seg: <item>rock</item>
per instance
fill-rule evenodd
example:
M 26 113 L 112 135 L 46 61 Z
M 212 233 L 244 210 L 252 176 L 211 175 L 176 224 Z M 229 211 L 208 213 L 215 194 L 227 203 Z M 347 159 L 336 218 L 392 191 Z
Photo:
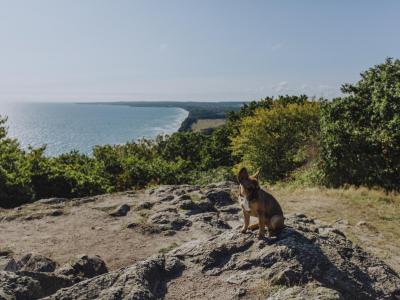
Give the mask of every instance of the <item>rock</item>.
M 103 230 L 103 227 L 97 226 L 93 227 L 91 227 L 92 230 L 96 230 L 99 231 Z
M 173 195 L 169 195 L 160 199 L 161 202 L 167 202 L 173 200 L 175 197 Z
M 55 263 L 41 255 L 37 255 L 27 254 L 13 267 L 22 269 L 13 273 L 9 272 L 0 272 L 0 299 L 39 299 L 53 294 L 63 288 L 68 287 L 82 280 L 106 273 L 107 269 L 104 262 L 98 257 L 94 257 L 82 256 L 74 262 L 54 272 Z
M 134 229 L 141 233 L 146 235 L 157 234 L 161 232 L 162 231 L 160 227 L 159 226 L 154 224 L 140 223 L 132 222 L 134 223 L 129 223 L 127 226 L 127 228 L 132 229 Z M 169 230 L 165 231 L 167 232 L 171 231 Z
M 72 200 L 74 200 L 74 204 L 75 206 L 87 203 L 89 203 L 97 201 L 100 198 L 98 197 L 85 197 L 83 198 L 77 198 Z
M 35 272 L 22 271 L 18 271 L 16 274 L 20 276 L 28 277 L 38 282 L 39 282 L 41 298 L 50 295 L 63 288 L 73 285 L 76 281 L 72 280 L 68 277 L 57 275 L 53 273 Z
M 221 181 L 223 182 L 214 183 L 206 185 L 205 188 L 208 190 L 218 188 L 230 189 L 234 189 L 238 187 L 238 186 L 235 182 L 229 181 Z
M 53 204 L 57 204 L 64 203 L 70 200 L 66 198 L 48 198 L 46 199 L 42 199 L 37 201 L 38 203 L 51 205 Z
M 54 210 L 53 210 L 47 215 L 52 216 L 61 216 L 63 213 L 63 211 L 58 209 Z
M 198 209 L 198 208 L 197 204 L 193 202 L 193 201 L 189 199 L 190 200 L 184 200 L 180 202 L 179 207 L 180 208 L 186 210 L 194 210 Z
M 203 199 L 197 202 L 193 202 L 192 200 L 185 200 L 180 202 L 179 207 L 180 208 L 186 210 L 186 215 L 191 215 L 200 214 L 208 212 L 215 212 L 216 210 L 213 205 L 209 199 Z
M 7 249 L 0 249 L 0 257 L 5 256 L 10 256 L 12 253 L 12 251 Z
M 37 255 L 29 254 L 23 257 L 18 263 L 18 267 L 19 267 L 21 271 L 38 272 L 52 272 L 55 270 L 56 264 L 55 262 L 48 258 L 41 255 Z
M 15 273 L 9 272 L 0 272 L 0 299 L 38 299 L 50 295 L 63 288 L 71 286 L 73 283 L 67 278 L 61 276 L 57 276 L 51 273 L 30 272 L 24 271 L 19 271 Z
M 367 222 L 365 221 L 360 221 L 355 225 L 357 226 L 361 226 L 359 227 L 363 226 L 367 226 Z
M 21 257 L 21 258 L 17 263 L 18 269 L 20 269 L 25 265 L 26 265 L 30 258 L 31 258 L 32 254 L 30 253 L 28 254 L 27 254 Z
M 148 201 L 144 201 L 140 203 L 139 203 L 137 208 L 140 209 L 150 209 L 152 208 L 154 204 Z
M 223 234 L 216 235 L 204 241 L 189 242 L 171 251 L 168 255 L 179 257 L 185 264 L 187 270 L 191 270 L 191 275 L 206 280 L 207 276 L 213 276 L 213 282 L 219 282 L 221 286 L 225 284 L 239 284 L 249 291 L 259 288 L 260 277 L 270 285 L 284 288 L 270 299 L 292 299 L 290 295 L 295 295 L 301 293 L 305 295 L 296 299 L 390 299 L 396 295 L 400 295 L 400 277 L 384 263 L 378 259 L 368 254 L 341 235 L 326 227 L 320 229 L 328 233 L 323 235 L 311 230 L 301 230 L 310 226 L 315 226 L 308 218 L 292 216 L 287 218 L 287 227 L 280 233 L 276 239 L 268 239 L 258 240 L 255 233 L 241 234 L 239 230 L 225 230 Z M 257 297 L 246 294 L 249 299 Z M 246 285 L 242 286 L 245 279 Z M 308 289 L 303 289 L 306 284 Z M 322 296 L 326 291 L 326 297 Z
M 132 213 L 134 219 L 140 216 L 140 221 L 124 225 L 133 231 L 123 230 L 127 237 L 135 231 L 145 234 L 159 234 L 146 240 L 159 237 L 162 242 L 182 244 L 178 248 L 169 247 L 165 254 L 151 257 L 115 271 L 108 272 L 105 264 L 99 257 L 81 256 L 69 264 L 52 272 L 43 273 L 38 263 L 31 262 L 33 255 L 24 256 L 17 264 L 18 269 L 31 265 L 34 271 L 0 272 L 0 299 L 35 299 L 49 296 L 45 299 L 220 299 L 286 299 L 398 299 L 400 295 L 400 276 L 385 263 L 352 244 L 340 230 L 332 225 L 308 218 L 305 214 L 285 215 L 287 226 L 274 238 L 257 238 L 257 231 L 241 233 L 240 209 L 235 197 L 234 184 L 225 182 L 204 187 L 178 186 L 162 186 L 148 190 L 140 200 L 134 207 L 147 210 Z M 71 203 L 82 203 L 77 199 Z M 93 229 L 97 230 L 97 225 L 93 224 Z
M 0 299 L 4 300 L 13 299 L 37 299 L 42 296 L 40 283 L 38 281 L 31 278 L 27 276 L 23 276 L 10 272 L 0 271 Z
M 176 231 L 174 230 L 167 230 L 163 232 L 163 235 L 166 236 L 172 236 L 176 234 Z
M 0 256 L 0 271 L 7 271 L 14 272 L 18 270 L 18 266 L 16 262 L 13 257 Z
M 191 196 L 190 195 L 185 193 L 185 191 L 182 191 L 182 196 L 181 194 L 178 198 L 178 200 L 182 201 L 185 200 L 191 200 Z
M 215 189 L 206 193 L 207 198 L 211 200 L 211 201 L 216 207 L 220 207 L 233 204 L 234 202 L 231 196 L 230 191 L 229 189 Z
M 76 284 L 68 288 L 61 290 L 45 299 L 55 299 L 119 299 L 155 299 L 160 298 L 165 292 L 165 282 L 175 276 L 179 276 L 183 268 L 182 262 L 178 259 L 169 259 L 162 256 L 156 256 L 144 261 L 139 262 L 130 267 L 111 272 Z
M 158 212 L 150 217 L 148 220 L 148 223 L 153 224 L 157 224 L 162 225 L 159 227 L 163 230 L 180 230 L 184 228 L 185 227 L 191 226 L 192 222 L 191 221 L 180 216 L 179 214 L 171 212 Z
M 130 210 L 130 206 L 126 204 L 123 204 L 118 207 L 112 212 L 108 215 L 115 217 L 117 217 L 126 216 L 127 214 Z
M 338 229 L 337 228 L 327 227 L 321 227 L 323 228 L 318 228 L 318 232 L 323 236 L 329 235 L 331 233 L 335 234 L 340 235 L 343 237 L 345 237 L 345 234 Z M 303 229 L 303 231 L 306 231 L 308 229 Z M 310 230 L 313 231 L 315 230 Z
M 23 218 L 23 220 L 29 221 L 34 220 L 42 219 L 44 216 L 44 214 L 40 213 L 36 213 L 38 214 L 31 214 Z
M 231 228 L 229 224 L 219 218 L 217 213 L 211 212 L 207 213 L 196 214 L 190 218 L 193 224 L 207 232 L 213 233 L 215 234 L 222 231 L 222 230 L 229 229 Z
M 312 299 L 319 300 L 340 300 L 344 299 L 342 295 L 337 291 L 333 289 L 326 288 L 326 287 L 310 285 L 302 287 L 297 286 L 285 289 L 280 288 L 278 292 L 275 293 L 271 296 L 266 299 L 269 300 L 285 300 L 289 299 L 306 300 Z
M 82 255 L 74 261 L 64 266 L 56 271 L 55 274 L 74 278 L 76 282 L 82 280 L 94 277 L 108 272 L 105 262 L 98 256 L 94 256 Z

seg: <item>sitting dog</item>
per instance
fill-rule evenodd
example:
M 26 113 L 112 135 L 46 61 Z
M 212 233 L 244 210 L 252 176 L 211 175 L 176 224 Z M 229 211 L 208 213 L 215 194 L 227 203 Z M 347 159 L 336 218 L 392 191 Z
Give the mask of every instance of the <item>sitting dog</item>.
M 242 234 L 246 232 L 248 228 L 253 229 L 259 228 L 258 236 L 261 238 L 265 236 L 265 225 L 268 229 L 268 236 L 271 237 L 277 234 L 280 230 L 284 228 L 284 216 L 281 207 L 276 199 L 270 194 L 260 188 L 257 178 L 259 174 L 259 172 L 250 177 L 246 168 L 242 168 L 238 173 L 239 191 L 239 195 L 241 199 L 241 204 L 244 216 L 244 225 L 242 230 Z M 249 226 L 250 216 L 257 217 L 259 222 L 256 224 Z

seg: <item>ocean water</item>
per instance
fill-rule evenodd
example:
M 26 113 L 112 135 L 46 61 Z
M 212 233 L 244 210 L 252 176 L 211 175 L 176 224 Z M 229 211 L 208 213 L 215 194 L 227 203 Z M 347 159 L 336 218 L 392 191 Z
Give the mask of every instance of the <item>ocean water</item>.
M 96 145 L 113 144 L 120 144 L 143 138 L 153 138 L 160 134 L 170 134 L 178 130 L 182 122 L 187 116 L 188 112 L 180 108 L 144 107 L 134 107 L 115 105 L 99 105 L 64 103 L 0 103 L 0 116 L 8 116 L 9 136 L 17 138 L 23 147 L 47 145 L 46 154 L 52 156 L 75 150 L 91 155 L 92 147 Z

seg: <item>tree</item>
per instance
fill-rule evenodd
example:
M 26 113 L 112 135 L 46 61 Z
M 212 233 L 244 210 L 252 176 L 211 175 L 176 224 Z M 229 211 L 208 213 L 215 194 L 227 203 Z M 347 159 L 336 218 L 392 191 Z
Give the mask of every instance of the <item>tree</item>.
M 394 60 L 389 58 L 382 64 L 374 66 L 361 74 L 361 80 L 354 84 L 344 84 L 341 91 L 349 96 L 335 99 L 330 103 L 326 103 L 322 109 L 321 126 L 321 167 L 325 176 L 325 180 L 328 185 L 337 186 L 348 184 L 374 186 L 379 186 L 389 189 L 400 190 L 400 60 Z
M 289 173 L 303 164 L 306 159 L 303 154 L 305 146 L 315 137 L 318 137 L 319 131 L 319 102 L 289 103 L 275 102 L 268 108 L 257 108 L 254 114 L 243 118 L 240 122 L 238 135 L 232 138 L 232 143 L 233 153 L 242 158 L 242 163 L 253 169 L 261 168 L 261 175 L 268 180 L 275 181 L 287 177 Z
M 5 125 L 7 119 L 0 116 L 0 207 L 13 207 L 32 200 L 33 194 L 30 183 L 29 164 L 25 157 L 25 152 L 20 147 L 18 141 L 7 137 L 7 129 Z

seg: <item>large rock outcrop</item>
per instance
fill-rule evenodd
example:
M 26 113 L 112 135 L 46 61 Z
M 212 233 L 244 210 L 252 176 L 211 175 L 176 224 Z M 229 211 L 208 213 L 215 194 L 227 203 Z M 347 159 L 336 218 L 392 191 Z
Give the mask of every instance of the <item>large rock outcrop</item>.
M 131 204 L 131 209 L 126 217 L 128 229 L 154 239 L 160 236 L 190 236 L 189 241 L 174 249 L 168 249 L 165 254 L 153 255 L 132 265 L 109 272 L 103 261 L 97 256 L 82 256 L 65 266 L 52 270 L 50 262 L 37 255 L 29 265 L 30 257 L 22 262 L 14 262 L 11 258 L 3 259 L 3 266 L 16 272 L 0 271 L 0 299 L 36 299 L 44 297 L 50 299 L 249 299 L 400 299 L 400 276 L 383 262 L 350 242 L 341 231 L 317 220 L 312 220 L 301 214 L 286 216 L 287 227 L 275 238 L 258 239 L 256 232 L 240 233 L 241 215 L 235 196 L 235 187 L 232 182 L 206 186 L 162 186 L 147 190 L 138 199 L 137 203 Z M 32 265 L 31 271 L 21 269 Z M 50 269 L 44 268 L 47 262 Z
M 263 297 L 273 299 L 397 299 L 400 295 L 400 278 L 389 266 L 355 246 L 340 231 L 317 223 L 303 215 L 288 217 L 288 227 L 275 239 L 258 239 L 255 233 L 242 234 L 239 229 L 228 230 L 204 240 L 198 240 L 187 243 L 171 251 L 164 256 L 157 256 L 128 267 L 77 284 L 61 290 L 47 299 L 155 299 L 159 298 L 174 299 L 256 299 Z

